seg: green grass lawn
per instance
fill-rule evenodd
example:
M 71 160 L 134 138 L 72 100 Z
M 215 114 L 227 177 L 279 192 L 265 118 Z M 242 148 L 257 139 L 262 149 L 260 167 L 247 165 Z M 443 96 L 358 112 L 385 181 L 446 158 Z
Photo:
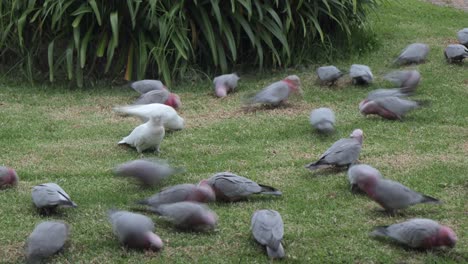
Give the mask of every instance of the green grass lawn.
M 151 195 L 160 189 L 142 190 L 130 182 L 114 177 L 111 171 L 116 165 L 140 157 L 134 149 L 117 146 L 117 142 L 139 124 L 138 119 L 121 117 L 112 112 L 112 106 L 132 103 L 137 93 L 129 89 L 106 88 L 75 90 L 42 86 L 33 87 L 0 83 L 0 163 L 15 168 L 21 179 L 18 188 L 0 191 L 0 263 L 18 263 L 23 261 L 23 245 L 36 224 L 47 219 L 61 219 L 71 224 L 71 239 L 65 251 L 52 259 L 53 263 L 264 263 L 269 261 L 263 249 L 254 243 L 249 230 L 251 214 L 258 209 L 275 209 L 281 213 L 285 224 L 284 244 L 287 255 L 285 263 L 468 263 L 468 61 L 461 65 L 448 65 L 443 58 L 443 50 L 448 43 L 456 43 L 456 31 L 468 25 L 468 14 L 451 8 L 444 8 L 413 0 L 407 0 L 382 6 L 370 20 L 381 44 L 374 51 L 333 63 L 346 70 L 353 63 L 368 64 L 377 78 L 374 86 L 363 88 L 342 84 L 336 88 L 320 87 L 314 84 L 316 64 L 302 70 L 291 70 L 269 75 L 241 74 L 239 91 L 222 100 L 212 97 L 211 81 L 173 87 L 184 103 L 180 113 L 186 120 L 186 130 L 166 135 L 161 148 L 161 157 L 186 168 L 187 172 L 165 181 L 163 186 L 185 183 L 195 183 L 219 171 L 230 171 L 284 191 L 282 197 L 254 197 L 246 202 L 209 205 L 220 216 L 217 231 L 207 234 L 177 232 L 156 216 L 151 216 L 157 225 L 157 232 L 165 243 L 164 251 L 155 253 L 127 251 L 119 245 L 107 220 L 106 211 L 111 208 L 131 209 L 134 201 Z M 416 190 L 444 201 L 443 205 L 420 205 L 408 208 L 402 215 L 388 216 L 378 211 L 379 206 L 364 196 L 352 194 L 349 190 L 345 171 L 323 170 L 311 172 L 304 168 L 305 164 L 315 160 L 335 141 L 350 134 L 356 127 L 364 130 L 364 142 L 360 160 L 379 169 L 385 177 L 398 181 Z M 371 89 L 391 86 L 382 80 L 383 74 L 393 70 L 391 63 L 404 47 L 413 42 L 429 43 L 431 50 L 426 64 L 406 67 L 419 69 L 423 77 L 415 98 L 431 100 L 431 106 L 410 113 L 404 122 L 387 121 L 376 117 L 363 117 L 358 110 L 358 104 Z M 406 250 L 398 246 L 369 238 L 368 234 L 374 226 L 396 223 L 414 217 L 430 218 L 452 227 L 460 239 L 454 250 L 440 250 L 425 252 Z M 245 113 L 241 109 L 241 97 L 293 73 L 301 77 L 305 98 L 291 99 L 289 107 Z M 46 182 L 55 182 L 62 186 L 79 206 L 75 209 L 61 209 L 59 214 L 51 217 L 40 217 L 32 205 L 30 194 L 32 186 Z M 307 121 L 311 110 L 322 106 L 334 108 L 337 118 L 337 133 L 328 137 L 315 134 Z M 146 157 L 154 157 L 154 153 L 146 153 Z

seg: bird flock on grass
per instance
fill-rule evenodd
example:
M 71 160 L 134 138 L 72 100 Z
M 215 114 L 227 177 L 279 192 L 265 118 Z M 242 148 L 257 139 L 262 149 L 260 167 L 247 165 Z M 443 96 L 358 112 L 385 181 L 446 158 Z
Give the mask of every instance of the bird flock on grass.
M 134 202 L 137 210 L 154 213 L 165 219 L 177 229 L 188 231 L 207 232 L 214 230 L 219 220 L 217 214 L 205 204 L 215 202 L 237 202 L 258 194 L 281 196 L 282 192 L 273 187 L 257 183 L 249 179 L 230 172 L 220 172 L 195 184 L 187 183 L 167 187 L 150 197 Z M 369 165 L 358 163 L 364 137 L 362 129 L 355 129 L 349 137 L 338 140 L 315 161 L 304 167 L 313 170 L 331 166 L 348 169 L 347 173 L 352 192 L 362 192 L 382 207 L 387 213 L 391 214 L 417 204 L 425 203 L 440 204 L 438 199 L 418 192 L 398 182 L 386 178 L 376 169 Z M 117 143 L 132 146 L 142 155 L 145 150 L 152 149 L 159 152 L 166 131 L 184 130 L 185 122 L 176 111 L 181 105 L 180 97 L 172 92 L 159 80 L 143 80 L 131 83 L 130 87 L 139 93 L 140 97 L 132 105 L 115 107 L 114 111 L 120 114 L 138 117 L 144 122 Z M 416 69 L 390 72 L 383 77 L 398 87 L 391 89 L 379 89 L 372 91 L 359 104 L 359 111 L 364 115 L 377 115 L 390 120 L 402 120 L 407 113 L 426 104 L 425 102 L 409 99 L 415 92 L 422 76 Z M 369 235 L 373 237 L 385 237 L 407 247 L 419 249 L 430 249 L 438 247 L 454 247 L 458 238 L 451 228 L 430 219 L 415 218 L 387 226 L 376 227 Z M 164 242 L 155 232 L 155 223 L 146 215 L 111 208 L 108 212 L 108 219 L 119 242 L 129 248 L 159 251 L 163 248 Z M 37 225 L 27 240 L 25 250 L 26 260 L 31 263 L 38 263 L 61 250 L 69 238 L 70 225 L 61 221 L 45 221 Z M 251 219 L 251 231 L 254 239 L 266 248 L 267 255 L 271 258 L 284 258 L 286 254 L 282 244 L 284 225 L 280 213 L 274 210 L 265 209 L 254 212 Z M 138 159 L 117 166 L 114 170 L 115 176 L 131 178 L 144 187 L 158 186 L 167 178 L 179 173 L 183 173 L 185 169 L 173 167 L 163 160 L 149 159 Z M 294 74 L 274 83 L 247 98 L 244 102 L 246 108 L 261 106 L 277 107 L 286 103 L 291 93 L 302 93 L 300 78 Z M 54 214 L 58 207 L 78 207 L 68 194 L 56 183 L 44 183 L 33 187 L 31 195 L 33 204 L 41 214 Z M 309 118 L 311 126 L 320 133 L 329 134 L 334 132 L 336 119 L 332 109 L 321 107 L 312 111 Z M 428 44 L 415 43 L 406 47 L 394 62 L 397 66 L 424 62 L 429 52 Z M 443 54 L 449 64 L 459 62 L 468 57 L 468 27 L 457 33 L 460 44 L 449 44 Z M 238 74 L 224 74 L 213 79 L 214 95 L 221 98 L 236 90 L 239 79 Z M 354 85 L 368 85 L 375 79 L 369 66 L 354 63 L 348 71 Z M 317 69 L 318 82 L 322 85 L 334 86 L 345 74 L 335 66 L 324 66 Z M 14 187 L 20 180 L 14 169 L 0 165 L 0 188 Z

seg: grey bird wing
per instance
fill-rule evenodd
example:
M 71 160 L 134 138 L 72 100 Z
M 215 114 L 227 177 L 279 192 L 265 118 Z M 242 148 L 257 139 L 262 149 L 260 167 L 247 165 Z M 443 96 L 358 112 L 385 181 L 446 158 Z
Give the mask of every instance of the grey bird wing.
M 361 146 L 358 141 L 350 138 L 341 139 L 336 142 L 326 151 L 322 155 L 318 160 L 324 160 L 327 164 L 346 165 L 355 162 L 358 158 L 361 150 Z
M 130 212 L 126 211 L 109 211 L 109 219 L 111 223 L 113 228 L 114 234 L 118 236 L 121 243 L 123 243 L 128 236 L 132 234 L 139 234 L 144 233 L 148 231 L 153 231 L 155 227 L 154 222 L 148 217 L 143 215 Z
M 65 223 L 61 222 L 47 221 L 48 222 L 43 222 L 37 225 L 34 230 L 29 237 L 27 242 L 26 253 L 28 259 L 35 258 L 42 258 L 47 257 L 55 253 L 61 249 L 64 245 L 69 235 L 69 226 Z
M 155 90 L 165 90 L 164 86 L 162 82 L 158 80 L 151 80 L 147 79 L 149 80 L 142 80 L 134 82 L 130 85 L 130 87 L 141 94 L 144 94 L 150 91 Z
M 424 61 L 429 51 L 429 47 L 425 44 L 419 43 L 413 43 L 406 47 L 399 56 L 396 60 L 395 62 L 401 64 L 416 62 L 419 62 Z
M 457 32 L 457 37 L 460 43 L 460 44 L 465 45 L 467 45 L 468 43 L 468 28 L 465 28 Z
M 216 175 L 211 178 L 212 185 L 217 189 L 222 191 L 225 196 L 230 197 L 245 197 L 251 194 L 256 193 L 261 193 L 261 187 L 255 182 L 251 180 L 244 177 L 229 173 L 222 173 Z
M 174 225 L 185 228 L 189 227 L 196 221 L 199 216 L 204 214 L 204 212 L 208 210 L 208 207 L 202 204 L 193 202 L 176 202 L 178 203 L 164 204 L 158 207 L 155 211 L 157 213 L 171 221 Z
M 334 81 L 341 77 L 343 74 L 339 69 L 334 66 L 322 66 L 324 67 L 319 67 L 317 70 L 317 74 L 320 80 L 325 82 Z
M 427 237 L 431 236 L 436 233 L 439 227 L 438 223 L 432 220 L 428 219 L 412 219 L 404 222 L 391 225 L 386 228 L 386 235 L 391 238 L 401 243 L 409 246 L 415 248 L 421 247 L 424 241 Z
M 395 88 L 391 89 L 377 89 L 370 92 L 369 93 L 366 98 L 368 100 L 375 100 L 379 98 L 388 97 L 408 97 L 408 94 L 403 92 L 404 91 L 400 88 Z
M 135 105 L 148 104 L 156 103 L 160 103 L 162 104 L 168 100 L 170 93 L 169 91 L 165 90 L 153 90 L 141 95 L 134 103 Z
M 277 250 L 283 238 L 284 232 L 284 225 L 281 216 L 277 211 L 271 210 L 260 210 L 255 212 L 252 218 L 251 223 L 252 232 L 254 237 L 260 244 L 265 245 L 272 248 L 272 249 Z
M 398 117 L 402 117 L 408 112 L 418 107 L 419 105 L 416 101 L 408 100 L 397 97 L 392 97 L 388 97 L 378 98 L 374 100 L 378 105 L 393 113 L 395 113 Z
M 193 192 L 196 186 L 192 184 L 181 184 L 165 188 L 158 193 L 151 197 L 146 200 L 148 205 L 153 206 L 151 207 L 156 207 L 162 204 L 165 204 L 185 201 L 188 195 Z
M 423 199 L 423 196 L 419 193 L 414 191 L 400 183 L 395 181 L 389 180 L 380 180 L 376 186 L 376 190 L 375 191 L 376 195 L 376 199 L 380 204 L 386 208 L 393 209 L 402 209 L 414 204 L 420 203 Z
M 253 101 L 255 103 L 271 104 L 275 105 L 288 98 L 290 91 L 288 85 L 281 81 L 278 82 L 276 82 L 265 88 L 254 96 Z
M 237 86 L 238 81 L 240 78 L 235 74 L 224 74 L 214 78 L 213 82 L 215 89 L 217 85 L 226 85 L 231 91 L 235 89 Z
M 76 206 L 76 204 L 72 201 L 70 197 L 61 187 L 54 183 L 46 183 L 33 187 L 32 196 L 33 200 L 37 207 L 41 208 L 42 207 L 52 206 L 59 205 L 63 205 Z
M 335 117 L 334 113 L 331 109 L 327 108 L 319 108 L 314 110 L 313 110 L 310 115 L 310 121 L 312 125 L 318 124 L 320 122 L 326 121 L 331 123 L 334 124 L 335 122 Z

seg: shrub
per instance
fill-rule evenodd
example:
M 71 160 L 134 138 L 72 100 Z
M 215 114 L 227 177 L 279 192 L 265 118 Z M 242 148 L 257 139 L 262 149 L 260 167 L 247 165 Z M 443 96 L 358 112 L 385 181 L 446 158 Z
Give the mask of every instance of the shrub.
M 12 69 L 20 68 L 30 80 L 41 77 L 46 73 L 52 82 L 58 77 L 66 76 L 70 80 L 75 79 L 79 87 L 83 85 L 84 75 L 97 77 L 108 76 L 122 76 L 126 79 L 159 78 L 169 82 L 195 65 L 205 71 L 227 71 L 235 64 L 251 64 L 259 67 L 291 65 L 291 58 L 296 58 L 319 42 L 325 43 L 329 36 L 339 31 L 350 37 L 353 29 L 363 24 L 367 10 L 375 6 L 378 0 L 215 0 L 105 0 L 1 0 L 0 5 L 0 56 L 2 61 Z

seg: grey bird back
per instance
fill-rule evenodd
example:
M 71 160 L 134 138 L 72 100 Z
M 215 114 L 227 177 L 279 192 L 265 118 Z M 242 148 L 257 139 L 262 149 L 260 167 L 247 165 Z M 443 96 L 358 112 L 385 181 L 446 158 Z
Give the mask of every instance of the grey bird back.
M 277 105 L 281 103 L 281 102 L 289 97 L 290 91 L 290 90 L 286 83 L 282 81 L 279 81 L 274 83 L 263 89 L 263 90 L 256 94 L 252 100 L 252 103 L 269 104 L 273 105 Z
M 378 98 L 374 100 L 376 103 L 389 111 L 394 113 L 400 118 L 404 116 L 409 111 L 419 107 L 419 103 L 415 101 L 404 99 L 397 97 L 393 97 L 387 96 L 389 97 Z
M 323 83 L 334 82 L 340 78 L 343 74 L 337 67 L 333 66 L 322 66 L 317 69 L 317 73 L 319 80 Z
M 465 28 L 457 32 L 457 36 L 459 43 L 463 45 L 468 46 L 468 28 Z
M 137 160 L 134 160 L 120 165 L 115 168 L 114 173 L 119 176 L 129 177 L 133 177 L 140 181 L 144 185 L 152 186 L 159 184 L 163 180 L 168 177 L 182 170 L 178 169 L 174 169 L 167 164 L 163 162 L 141 159 Z
M 444 54 L 448 62 L 457 61 L 462 61 L 463 59 L 468 57 L 468 50 L 464 45 L 458 44 L 451 44 L 447 46 L 444 52 Z
M 164 103 L 168 100 L 170 93 L 170 92 L 164 89 L 162 90 L 152 90 L 148 92 L 141 95 L 134 103 L 136 105 L 146 104 L 159 103 L 163 104 Z
M 270 257 L 284 257 L 284 251 L 282 248 L 281 242 L 283 238 L 284 232 L 284 225 L 281 216 L 277 211 L 273 210 L 257 210 L 253 215 L 251 221 L 251 227 L 252 233 L 256 241 L 263 245 L 267 247 L 267 251 Z M 278 252 L 280 256 L 272 256 L 272 252 Z
M 40 208 L 53 207 L 60 205 L 75 207 L 77 206 L 71 199 L 70 197 L 61 187 L 54 183 L 44 183 L 46 184 L 41 184 L 33 187 L 32 194 L 33 203 L 34 203 L 36 207 Z
M 116 211 L 112 210 L 108 212 L 109 220 L 113 228 L 114 234 L 118 237 L 120 242 L 124 243 L 126 239 L 130 236 L 134 234 L 142 234 L 149 231 L 153 231 L 155 228 L 154 222 L 148 217 L 143 215 L 130 212 L 126 211 Z
M 163 189 L 158 193 L 152 196 L 145 200 L 138 202 L 141 204 L 148 205 L 153 207 L 157 207 L 163 204 L 175 203 L 185 201 L 188 195 L 193 192 L 197 187 L 193 184 L 178 184 L 180 185 L 171 186 Z
M 38 224 L 28 238 L 26 246 L 26 257 L 28 261 L 32 263 L 41 261 L 40 259 L 49 257 L 57 252 L 62 249 L 69 236 L 69 225 L 63 222 L 49 221 Z
M 378 236 L 386 236 L 391 238 L 401 243 L 409 246 L 415 248 L 421 247 L 423 244 L 425 239 L 430 236 L 437 233 L 439 228 L 439 224 L 434 221 L 429 219 L 425 219 L 415 218 L 407 221 L 376 229 L 371 235 Z
M 412 190 L 398 182 L 390 180 L 384 179 L 380 179 L 377 184 L 375 191 L 376 195 L 376 199 L 384 208 L 393 209 L 403 209 L 415 204 L 422 203 L 425 197 L 421 194 Z
M 334 132 L 335 116 L 334 111 L 329 108 L 319 108 L 313 110 L 310 115 L 310 121 L 311 125 L 319 131 L 322 132 L 327 133 Z
M 346 165 L 354 163 L 359 157 L 361 149 L 361 144 L 356 140 L 352 138 L 345 138 L 339 140 L 332 145 L 318 160 L 324 159 L 328 164 L 334 164 L 342 166 L 342 165 Z
M 262 189 L 257 183 L 251 180 L 241 176 L 228 172 L 222 172 L 214 175 L 207 180 L 209 184 L 216 189 L 221 190 L 224 195 L 228 197 L 245 197 L 254 193 L 260 193 Z
M 372 82 L 373 80 L 373 75 L 370 68 L 368 66 L 359 64 L 354 64 L 350 66 L 350 71 L 349 76 L 353 79 L 353 83 L 358 84 L 368 84 Z
M 146 79 L 147 80 L 142 80 L 134 82 L 129 86 L 136 91 L 141 94 L 144 94 L 150 91 L 155 90 L 165 90 L 164 86 L 162 82 L 158 80 L 154 80 Z
M 424 62 L 426 58 L 429 51 L 429 47 L 427 44 L 419 43 L 415 43 L 411 44 L 406 47 L 395 61 L 394 63 L 400 65 L 404 64 L 419 63 Z
M 233 73 L 231 74 L 226 74 L 218 76 L 215 79 L 214 77 L 213 83 L 216 88 L 217 83 L 218 84 L 223 84 L 227 86 L 230 90 L 234 90 L 237 86 L 238 80 L 240 79 L 237 74 Z

